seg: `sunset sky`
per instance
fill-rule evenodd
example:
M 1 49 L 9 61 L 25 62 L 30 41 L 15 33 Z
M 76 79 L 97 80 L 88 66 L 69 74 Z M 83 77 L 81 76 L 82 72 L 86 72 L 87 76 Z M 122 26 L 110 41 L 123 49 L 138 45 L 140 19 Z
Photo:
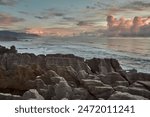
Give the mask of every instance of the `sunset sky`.
M 62 36 L 82 33 L 83 32 L 90 32 L 106 27 L 107 25 L 106 19 L 108 15 L 112 15 L 116 17 L 117 18 L 124 17 L 128 19 L 133 18 L 136 16 L 146 17 L 150 17 L 150 1 L 148 0 L 0 0 L 0 30 L 12 30 L 25 31 L 31 33 L 37 33 L 43 35 L 54 34 Z

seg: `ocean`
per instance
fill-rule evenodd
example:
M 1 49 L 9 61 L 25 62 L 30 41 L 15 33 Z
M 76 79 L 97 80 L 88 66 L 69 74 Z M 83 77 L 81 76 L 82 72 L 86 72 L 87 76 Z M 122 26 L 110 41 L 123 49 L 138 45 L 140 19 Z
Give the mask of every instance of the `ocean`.
M 118 60 L 123 68 L 127 70 L 132 69 L 137 69 L 138 71 L 139 72 L 150 73 L 150 37 L 146 38 L 140 37 L 112 37 L 114 38 L 108 37 L 104 37 L 89 35 L 88 36 L 82 35 L 83 36 L 69 37 L 46 37 L 30 39 L 21 39 L 18 41 L 4 41 L 0 42 L 0 45 L 7 46 L 5 47 L 10 47 L 11 45 L 15 45 L 19 53 L 33 53 L 37 55 L 40 54 L 53 54 L 57 53 L 68 54 L 73 54 L 77 56 L 83 57 L 87 59 L 90 59 L 94 57 L 99 58 L 114 58 Z

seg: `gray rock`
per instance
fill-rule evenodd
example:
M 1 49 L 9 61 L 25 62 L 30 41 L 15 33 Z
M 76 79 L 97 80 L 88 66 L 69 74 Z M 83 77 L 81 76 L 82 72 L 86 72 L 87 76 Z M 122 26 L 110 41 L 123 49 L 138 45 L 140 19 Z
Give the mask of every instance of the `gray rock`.
M 128 87 L 122 86 L 121 85 L 114 87 L 114 90 L 117 91 L 124 92 L 128 92 L 129 88 L 128 90 Z
M 129 87 L 129 91 L 128 91 L 130 94 L 142 96 L 146 98 L 149 98 L 150 100 L 150 91 L 145 89 L 138 88 L 134 87 Z
M 83 88 L 74 88 L 73 93 L 72 99 L 74 100 L 78 99 L 79 100 L 85 100 L 90 99 L 91 96 L 87 90 Z
M 120 74 L 116 72 L 111 72 L 113 73 L 108 73 L 105 77 L 101 77 L 101 81 L 106 84 L 113 85 L 111 86 L 115 85 L 116 82 L 121 81 L 126 81 Z
M 142 85 L 149 90 L 150 90 L 150 81 L 138 81 L 137 83 L 141 84 Z
M 133 95 L 129 93 L 125 92 L 119 92 L 117 91 L 111 95 L 108 99 L 109 100 L 148 100 L 148 99 L 141 96 L 135 95 Z
M 80 72 L 79 70 L 77 77 L 79 81 L 82 79 L 87 79 L 88 77 L 88 73 L 84 71 L 86 70 L 81 70 Z
M 35 80 L 36 84 L 36 88 L 39 89 L 47 89 L 47 86 L 42 79 L 37 79 Z
M 40 95 L 36 89 L 30 89 L 30 90 L 25 92 L 22 97 L 24 100 L 44 100 L 44 98 Z
M 60 81 L 59 83 L 55 85 L 55 93 L 56 95 L 54 99 L 61 99 L 66 98 L 70 99 L 70 98 L 72 95 L 72 89 L 68 84 L 66 81 Z
M 114 86 L 124 86 L 129 87 L 129 85 L 128 81 L 116 81 L 114 84 Z
M 112 87 L 106 86 L 97 86 L 93 87 L 89 87 L 89 92 L 94 95 L 97 99 L 101 98 L 106 99 L 110 97 L 110 96 L 114 91 Z
M 85 87 L 94 86 L 104 86 L 105 84 L 99 80 L 87 79 L 82 79 L 81 83 L 82 81 L 82 83 Z
M 146 73 L 135 73 L 129 72 L 128 75 L 128 80 L 131 84 L 137 81 L 150 81 L 150 74 Z

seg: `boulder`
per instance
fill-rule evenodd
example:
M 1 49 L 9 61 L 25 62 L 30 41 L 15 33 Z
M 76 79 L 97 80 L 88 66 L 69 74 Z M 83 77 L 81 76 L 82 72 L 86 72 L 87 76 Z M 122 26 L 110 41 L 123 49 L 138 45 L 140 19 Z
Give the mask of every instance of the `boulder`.
M 66 81 L 62 81 L 62 80 L 57 84 L 55 86 L 55 93 L 56 95 L 54 99 L 58 99 L 56 100 L 66 98 L 70 99 L 72 95 L 72 89 L 68 84 Z
M 22 97 L 24 100 L 44 100 L 44 98 L 40 95 L 36 89 L 30 89 L 30 90 L 25 92 Z
M 72 99 L 75 100 L 83 100 L 92 99 L 92 97 L 86 89 L 82 88 L 74 88 L 73 90 L 73 94 Z M 91 98 L 90 99 L 90 97 L 91 97 Z

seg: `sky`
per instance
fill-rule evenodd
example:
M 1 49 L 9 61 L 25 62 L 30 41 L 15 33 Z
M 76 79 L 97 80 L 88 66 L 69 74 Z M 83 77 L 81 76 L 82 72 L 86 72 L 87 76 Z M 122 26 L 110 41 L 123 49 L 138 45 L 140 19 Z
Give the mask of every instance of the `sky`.
M 95 31 L 99 29 L 103 29 L 107 28 L 107 16 L 112 15 L 116 17 L 117 18 L 124 17 L 131 20 L 136 16 L 143 17 L 145 18 L 150 16 L 150 1 L 148 0 L 0 0 L 0 30 L 14 30 L 43 35 L 49 35 L 68 36 L 76 34 L 78 34 L 86 32 L 91 32 Z

